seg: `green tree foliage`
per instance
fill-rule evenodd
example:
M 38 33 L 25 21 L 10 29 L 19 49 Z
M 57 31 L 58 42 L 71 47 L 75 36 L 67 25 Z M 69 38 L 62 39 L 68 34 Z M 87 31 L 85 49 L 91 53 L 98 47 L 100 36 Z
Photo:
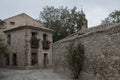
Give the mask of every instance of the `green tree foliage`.
M 112 23 L 116 23 L 120 22 L 120 11 L 118 10 L 113 11 L 112 14 L 111 12 L 107 18 L 104 18 L 106 19 L 102 21 L 102 24 L 110 23 L 114 22 Z
M 78 79 L 81 71 L 83 69 L 84 59 L 84 46 L 81 44 L 76 45 L 73 43 L 68 47 L 68 51 L 66 57 L 67 57 L 67 61 L 69 66 L 69 68 L 72 72 L 73 75 L 75 79 Z
M 50 7 L 47 6 L 42 9 L 44 10 L 40 12 L 40 14 L 39 21 L 44 24 L 45 24 L 45 26 L 54 30 L 55 31 L 53 35 L 53 40 L 56 41 L 63 38 L 68 35 L 73 33 L 81 29 L 81 25 L 82 26 L 84 22 L 82 21 L 86 20 L 85 17 L 84 13 L 80 11 L 77 11 L 77 8 L 75 7 L 71 9 L 69 9 L 66 7 L 60 7 L 58 8 Z
M 8 55 L 8 51 L 7 47 L 4 43 L 2 39 L 0 39 L 0 55 L 8 56 L 6 55 Z

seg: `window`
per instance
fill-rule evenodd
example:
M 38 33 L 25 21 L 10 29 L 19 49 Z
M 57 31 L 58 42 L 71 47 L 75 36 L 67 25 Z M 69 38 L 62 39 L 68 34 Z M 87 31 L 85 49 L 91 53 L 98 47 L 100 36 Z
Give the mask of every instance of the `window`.
M 37 53 L 31 53 L 31 65 L 36 65 L 38 62 Z
M 42 46 L 44 50 L 48 50 L 50 47 L 50 41 L 46 38 L 48 37 L 47 34 L 43 34 L 43 37 Z
M 9 35 L 11 34 L 7 35 L 7 44 L 10 45 L 11 43 L 11 35 Z
M 47 34 L 43 34 L 43 40 L 47 40 Z
M 37 39 L 37 32 L 32 32 L 32 33 L 31 37 L 32 35 L 31 40 L 31 48 L 37 49 L 39 46 L 39 39 Z
M 14 53 L 13 52 L 12 59 L 13 65 L 17 65 L 17 55 Z
M 37 32 L 32 32 L 32 37 L 37 37 Z
M 10 25 L 15 25 L 15 22 L 10 22 Z

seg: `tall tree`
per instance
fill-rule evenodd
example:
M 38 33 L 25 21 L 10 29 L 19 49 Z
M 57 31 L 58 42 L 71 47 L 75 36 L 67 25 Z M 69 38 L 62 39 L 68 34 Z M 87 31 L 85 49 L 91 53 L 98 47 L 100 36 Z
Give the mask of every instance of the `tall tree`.
M 53 35 L 53 40 L 56 41 L 63 38 L 68 35 L 73 33 L 81 29 L 81 26 L 84 25 L 84 21 L 86 20 L 85 18 L 85 14 L 83 12 L 79 11 L 78 12 L 76 7 L 75 7 L 71 9 L 69 9 L 66 7 L 62 7 L 56 8 L 47 6 L 42 9 L 44 10 L 40 12 L 40 14 L 39 21 L 44 24 L 46 25 L 46 27 L 53 29 L 55 31 Z
M 116 23 L 120 22 L 120 11 L 118 10 L 116 10 L 112 12 L 108 15 L 108 17 L 103 20 L 102 19 L 102 24 L 110 23 L 114 22 L 112 23 Z

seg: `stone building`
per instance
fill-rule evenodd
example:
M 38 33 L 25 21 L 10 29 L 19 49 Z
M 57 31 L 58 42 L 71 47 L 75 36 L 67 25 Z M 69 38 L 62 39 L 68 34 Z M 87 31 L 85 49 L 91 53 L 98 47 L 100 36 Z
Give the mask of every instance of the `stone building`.
M 53 44 L 53 58 L 54 68 L 56 71 L 61 73 L 62 72 L 67 74 L 70 73 L 66 59 L 67 46 L 68 48 L 70 44 L 74 42 L 76 44 L 82 43 L 84 46 L 85 55 L 84 57 L 85 59 L 83 69 L 80 75 L 81 80 L 119 80 L 120 78 L 120 23 L 108 23 L 110 24 L 105 24 L 97 26 L 90 28 L 84 29 L 86 30 L 81 30 L 62 39 L 54 43 Z
M 52 42 L 53 42 L 52 38 L 53 30 L 46 28 L 41 24 L 26 14 L 24 13 L 23 13 L 16 16 L 11 17 L 7 19 L 3 20 L 6 23 L 3 25 L 1 25 L 0 30 L 0 34 L 3 39 L 5 39 L 5 42 L 9 50 L 9 54 L 8 57 L 5 58 L 1 56 L 0 61 L 1 67 L 18 68 L 24 69 L 31 68 L 35 68 L 48 67 L 52 65 Z

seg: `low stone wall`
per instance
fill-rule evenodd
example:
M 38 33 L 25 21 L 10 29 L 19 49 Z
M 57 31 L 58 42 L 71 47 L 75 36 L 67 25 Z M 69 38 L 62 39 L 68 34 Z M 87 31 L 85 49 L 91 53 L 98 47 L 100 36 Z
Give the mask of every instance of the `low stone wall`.
M 76 44 L 81 43 L 84 45 L 85 49 L 85 59 L 83 71 L 82 71 L 80 76 L 81 80 L 119 80 L 120 78 L 120 26 L 117 26 L 104 30 L 93 32 L 86 33 L 70 39 L 62 41 L 55 42 L 53 45 L 53 58 L 54 68 L 57 72 L 70 73 L 67 67 L 67 61 L 66 63 L 65 52 L 67 51 L 66 47 L 67 48 L 71 42 L 75 42 Z

